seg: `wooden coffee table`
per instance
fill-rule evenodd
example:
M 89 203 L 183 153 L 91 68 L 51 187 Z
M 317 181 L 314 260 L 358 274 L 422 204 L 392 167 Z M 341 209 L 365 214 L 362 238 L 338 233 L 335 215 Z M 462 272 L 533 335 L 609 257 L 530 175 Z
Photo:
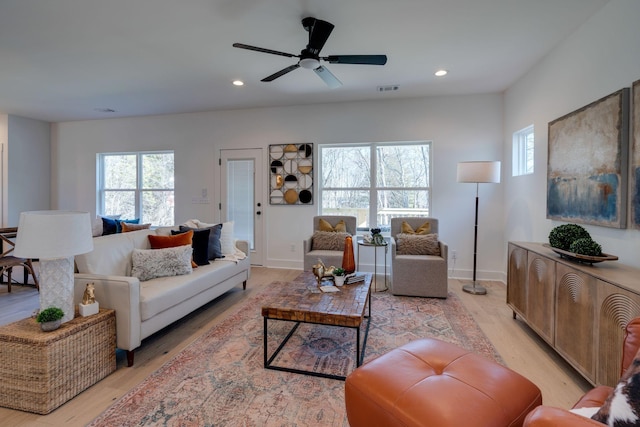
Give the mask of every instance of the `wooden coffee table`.
M 337 375 L 278 366 L 271 364 L 301 323 L 306 323 L 351 328 L 356 330 L 356 366 L 360 366 L 363 362 L 371 315 L 371 274 L 366 274 L 364 281 L 339 287 L 339 292 L 325 293 L 319 290 L 316 279 L 311 272 L 304 272 L 292 282 L 283 287 L 276 297 L 265 303 L 262 308 L 262 315 L 264 319 L 264 368 L 334 379 L 343 380 L 347 377 Z M 296 323 L 272 355 L 268 356 L 268 320 L 290 321 Z M 361 346 L 361 326 L 365 318 L 367 320 Z M 331 284 L 329 281 L 323 284 Z

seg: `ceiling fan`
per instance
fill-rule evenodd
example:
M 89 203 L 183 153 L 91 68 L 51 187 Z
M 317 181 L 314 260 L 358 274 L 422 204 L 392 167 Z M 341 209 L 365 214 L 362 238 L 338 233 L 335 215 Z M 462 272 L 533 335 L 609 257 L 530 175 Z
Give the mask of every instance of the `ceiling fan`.
M 321 59 L 330 63 L 345 64 L 384 65 L 387 61 L 386 55 L 333 55 L 322 57 L 318 56 L 335 26 L 331 23 L 311 17 L 302 18 L 302 24 L 304 28 L 309 34 L 309 40 L 306 48 L 301 51 L 300 55 L 296 55 L 284 52 L 252 46 L 240 43 L 234 43 L 233 47 L 293 58 L 299 58 L 298 62 L 283 69 L 261 80 L 264 82 L 270 82 L 298 68 L 312 69 L 330 88 L 336 88 L 343 85 L 327 68 L 320 64 Z

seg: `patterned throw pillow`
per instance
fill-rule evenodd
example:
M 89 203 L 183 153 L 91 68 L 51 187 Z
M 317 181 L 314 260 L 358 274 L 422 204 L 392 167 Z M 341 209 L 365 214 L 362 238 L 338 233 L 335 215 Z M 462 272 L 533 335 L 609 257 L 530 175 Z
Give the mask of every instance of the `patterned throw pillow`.
M 331 232 L 346 232 L 346 225 L 344 221 L 345 220 L 341 220 L 334 226 L 336 227 L 333 226 L 327 221 L 321 218 L 319 220 L 318 230 L 320 231 Z
M 349 233 L 343 232 L 316 231 L 312 237 L 312 250 L 325 250 L 344 251 L 345 241 L 346 237 L 351 235 Z
M 172 276 L 183 275 L 192 273 L 191 259 L 192 255 L 192 248 L 190 244 L 188 245 L 159 249 L 140 249 L 134 248 L 132 255 L 132 276 L 137 278 L 141 281 L 146 281 L 154 278 Z
M 429 255 L 440 256 L 441 254 L 440 247 L 437 234 L 430 234 L 424 235 L 401 233 L 396 236 L 397 252 L 398 255 Z
M 427 221 L 415 230 L 405 221 L 403 221 L 401 225 L 401 233 L 408 234 L 426 235 L 431 233 L 431 223 Z
M 640 358 L 636 357 L 627 369 L 614 389 L 598 412 L 591 418 L 612 427 L 628 427 L 640 425 Z

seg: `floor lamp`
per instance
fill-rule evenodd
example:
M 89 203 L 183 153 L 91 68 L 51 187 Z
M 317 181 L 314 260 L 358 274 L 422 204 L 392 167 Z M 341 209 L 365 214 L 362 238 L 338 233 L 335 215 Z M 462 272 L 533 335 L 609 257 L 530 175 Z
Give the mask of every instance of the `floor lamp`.
M 464 183 L 476 183 L 475 216 L 474 239 L 473 270 L 473 281 L 472 285 L 463 285 L 463 291 L 477 295 L 483 295 L 487 292 L 485 288 L 477 284 L 476 279 L 477 254 L 478 218 L 478 209 L 479 199 L 478 195 L 479 187 L 479 183 L 500 183 L 500 161 L 470 161 L 468 162 L 459 162 L 457 169 L 457 182 Z
M 74 255 L 90 252 L 93 248 L 91 221 L 88 212 L 56 211 L 32 211 L 21 212 L 14 251 L 15 255 L 24 258 L 39 259 L 40 301 L 40 310 L 51 307 L 59 307 L 64 313 L 62 324 L 73 319 L 75 314 L 74 295 Z

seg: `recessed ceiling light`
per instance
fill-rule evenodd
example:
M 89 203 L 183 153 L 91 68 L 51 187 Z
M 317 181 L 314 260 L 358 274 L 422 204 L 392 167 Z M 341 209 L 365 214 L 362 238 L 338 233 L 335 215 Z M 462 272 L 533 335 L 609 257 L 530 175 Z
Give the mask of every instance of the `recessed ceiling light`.
M 448 74 L 448 71 L 443 69 L 439 69 L 441 70 L 437 70 L 434 74 L 436 75 L 434 76 L 440 77 L 444 76 Z
M 238 86 L 243 86 L 244 84 L 244 82 L 240 80 L 234 80 L 232 83 L 233 85 Z

